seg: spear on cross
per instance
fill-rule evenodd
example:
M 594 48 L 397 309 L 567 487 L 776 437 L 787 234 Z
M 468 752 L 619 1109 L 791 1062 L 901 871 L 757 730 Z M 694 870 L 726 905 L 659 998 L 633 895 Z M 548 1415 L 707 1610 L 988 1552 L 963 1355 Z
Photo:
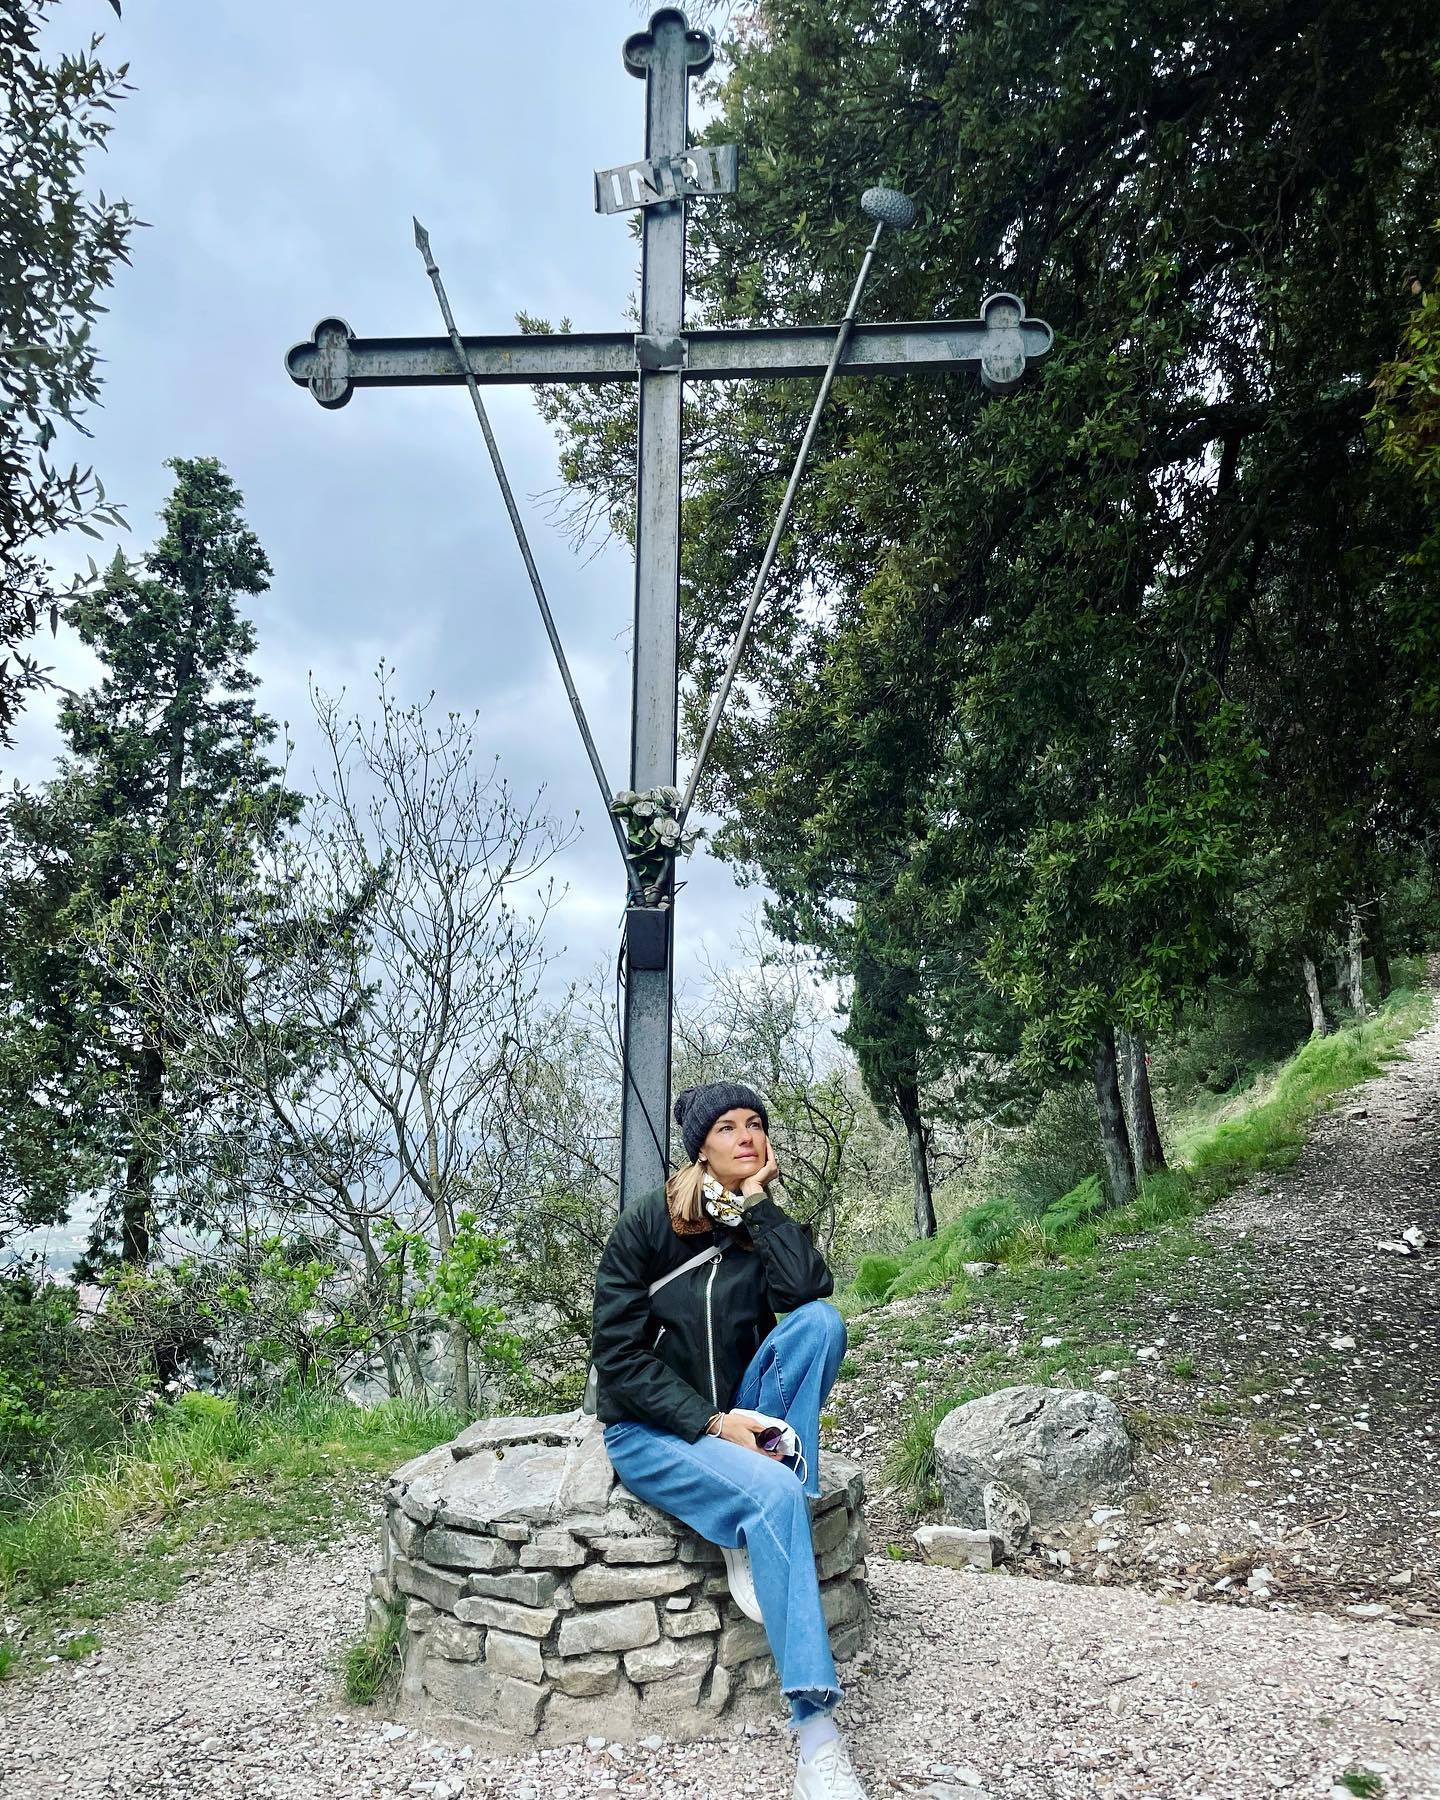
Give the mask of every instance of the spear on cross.
M 634 381 L 639 398 L 630 787 L 641 792 L 675 785 L 677 717 L 682 386 L 686 380 L 822 377 L 820 389 L 678 812 L 681 822 L 691 809 L 706 756 L 750 633 L 830 387 L 837 376 L 893 377 L 974 364 L 991 393 L 1009 393 L 1050 349 L 1054 334 L 1011 293 L 990 294 L 976 319 L 877 325 L 856 320 L 860 297 L 884 227 L 911 223 L 914 205 L 895 190 L 870 189 L 861 202 L 877 226 L 840 325 L 687 331 L 684 319 L 684 231 L 688 201 L 737 191 L 738 148 L 688 145 L 688 84 L 714 63 L 714 41 L 674 7 L 664 7 L 623 45 L 624 67 L 645 83 L 645 157 L 595 175 L 595 205 L 602 214 L 639 209 L 642 217 L 641 318 L 638 333 L 460 335 L 422 229 L 416 231 L 446 324 L 445 337 L 357 339 L 343 319 L 327 318 L 286 357 L 287 372 L 326 408 L 344 407 L 357 387 L 465 385 L 472 396 L 532 586 L 598 785 L 610 794 L 479 391 L 494 383 Z M 617 832 L 627 862 L 620 1205 L 663 1183 L 668 1167 L 674 895 L 640 892 L 623 832 Z

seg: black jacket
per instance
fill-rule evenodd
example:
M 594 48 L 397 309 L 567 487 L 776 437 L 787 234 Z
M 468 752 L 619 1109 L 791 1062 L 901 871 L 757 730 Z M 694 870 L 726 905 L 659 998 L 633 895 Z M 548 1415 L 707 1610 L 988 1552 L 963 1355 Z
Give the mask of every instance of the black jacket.
M 596 1283 L 591 1352 L 598 1380 L 595 1410 L 604 1424 L 638 1420 L 694 1442 L 716 1411 L 728 1410 L 746 1366 L 782 1311 L 786 1312 L 833 1292 L 832 1274 L 803 1229 L 770 1197 L 756 1199 L 746 1210 L 744 1231 L 733 1233 L 722 1227 L 684 1237 L 673 1229 L 663 1191 L 631 1204 L 618 1218 L 600 1260 Z M 670 1282 L 651 1300 L 649 1285 L 714 1243 L 722 1249 L 722 1257 Z

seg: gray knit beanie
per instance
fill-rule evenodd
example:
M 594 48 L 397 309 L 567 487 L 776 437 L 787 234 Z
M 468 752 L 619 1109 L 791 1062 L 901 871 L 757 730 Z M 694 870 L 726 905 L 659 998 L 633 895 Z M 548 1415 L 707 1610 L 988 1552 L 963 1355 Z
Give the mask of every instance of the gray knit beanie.
M 762 1100 L 752 1088 L 740 1082 L 715 1082 L 689 1088 L 681 1092 L 674 1102 L 673 1115 L 681 1130 L 687 1154 L 692 1162 L 697 1160 L 706 1137 L 717 1119 L 733 1108 L 745 1107 L 759 1114 L 768 1137 L 769 1128 L 768 1113 Z

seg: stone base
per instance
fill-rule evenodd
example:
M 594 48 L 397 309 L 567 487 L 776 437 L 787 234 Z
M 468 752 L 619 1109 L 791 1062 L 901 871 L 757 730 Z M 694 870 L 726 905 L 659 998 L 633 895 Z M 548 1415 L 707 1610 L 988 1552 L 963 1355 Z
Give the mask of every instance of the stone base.
M 488 1750 L 582 1741 L 593 1734 L 624 1743 L 655 1732 L 684 1741 L 724 1725 L 772 1717 L 782 1703 L 763 1628 L 744 1617 L 730 1597 L 719 1550 L 629 1493 L 614 1477 L 596 1420 L 574 1412 L 542 1418 L 483 1421 L 394 1473 L 386 1486 L 381 1565 L 372 1578 L 371 1605 L 405 1607 L 400 1715 L 442 1738 Z M 823 1457 L 821 1495 L 811 1503 L 817 1570 L 837 1664 L 849 1659 L 872 1641 L 861 1471 L 841 1458 Z

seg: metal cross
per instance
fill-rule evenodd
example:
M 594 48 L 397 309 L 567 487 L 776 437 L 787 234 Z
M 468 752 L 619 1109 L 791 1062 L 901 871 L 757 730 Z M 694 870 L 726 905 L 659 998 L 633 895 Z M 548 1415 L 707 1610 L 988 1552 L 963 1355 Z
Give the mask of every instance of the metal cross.
M 325 318 L 285 359 L 289 375 L 327 409 L 346 405 L 357 387 L 638 381 L 639 399 L 630 787 L 642 791 L 675 784 L 677 749 L 682 381 L 825 375 L 837 338 L 831 326 L 686 331 L 684 319 L 684 233 L 688 197 L 736 191 L 735 148 L 693 149 L 687 144 L 688 85 L 714 62 L 714 40 L 676 8 L 666 6 L 624 45 L 625 68 L 646 83 L 645 159 L 595 174 L 595 200 L 599 212 L 641 209 L 643 249 L 640 332 L 458 337 L 463 368 L 451 337 L 358 338 L 341 318 Z M 673 898 L 661 907 L 631 903 L 626 912 L 624 1040 L 626 1069 L 621 1126 L 621 1206 L 664 1182 L 668 1159 L 673 968 Z M 846 376 L 893 376 L 977 363 L 982 384 L 993 393 L 1009 392 L 1051 347 L 1052 332 L 1011 294 L 988 296 L 974 320 L 854 325 L 837 368 Z

